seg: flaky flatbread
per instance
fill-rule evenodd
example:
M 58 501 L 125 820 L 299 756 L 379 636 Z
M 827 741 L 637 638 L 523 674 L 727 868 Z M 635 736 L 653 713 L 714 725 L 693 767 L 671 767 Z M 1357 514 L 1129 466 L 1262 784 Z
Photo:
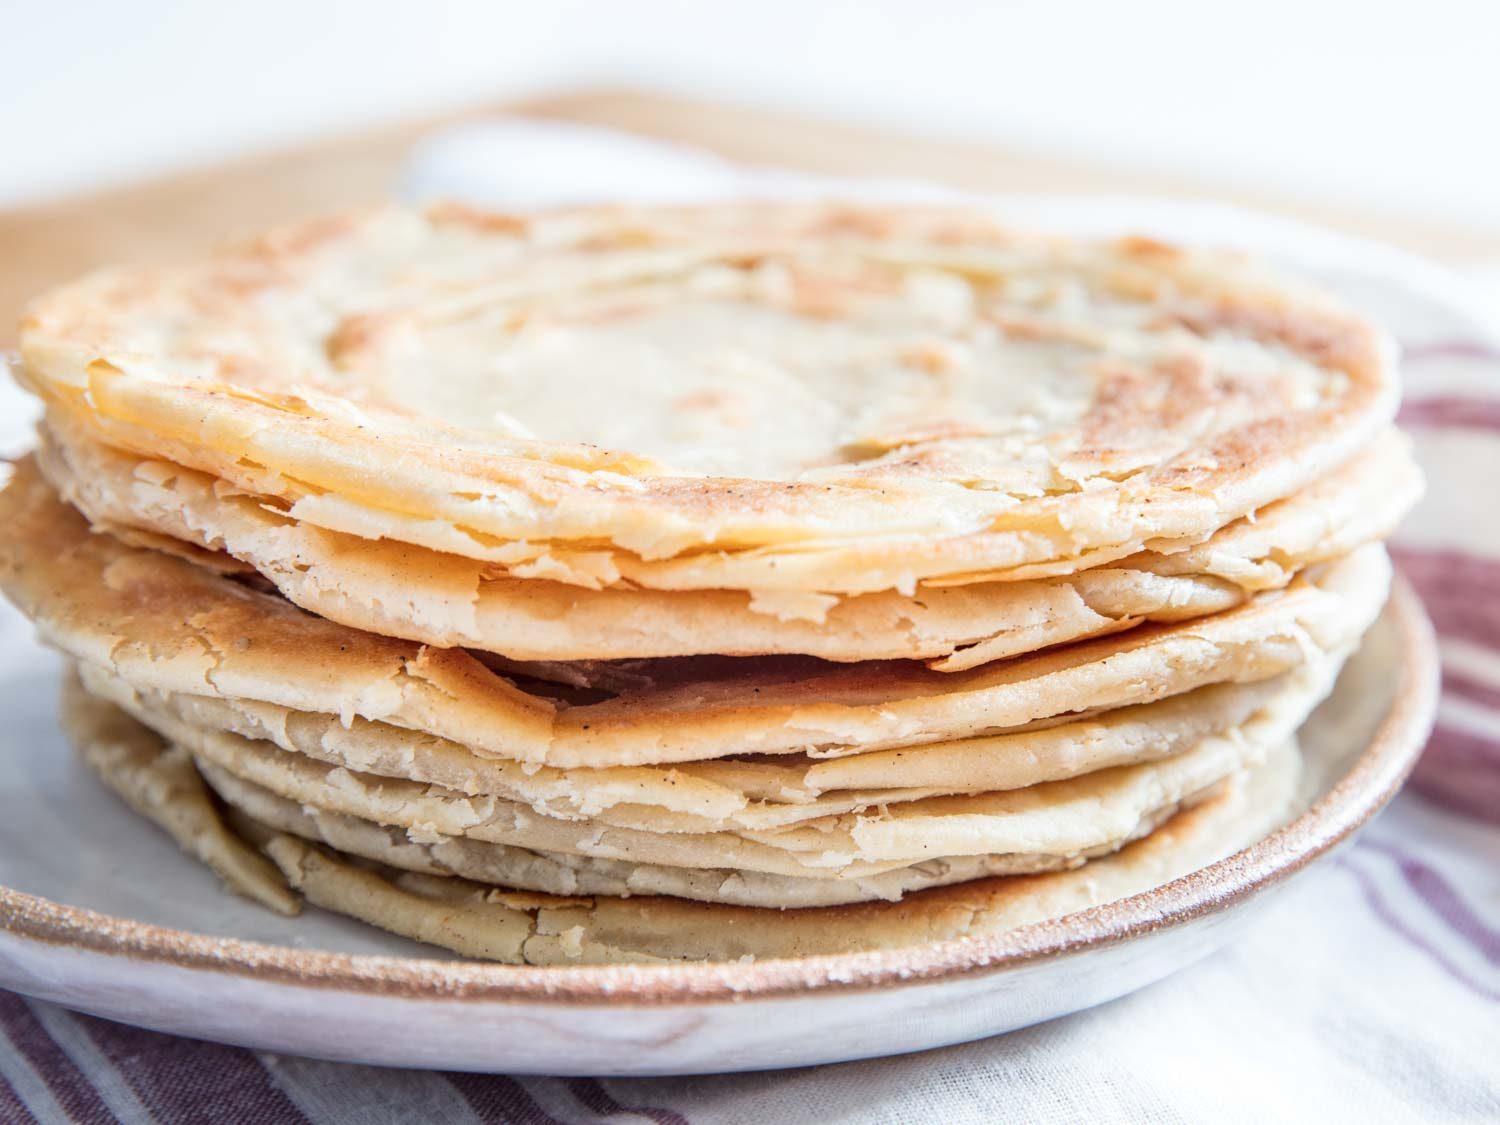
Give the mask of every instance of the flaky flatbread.
M 962 672 L 940 673 L 913 662 L 867 662 L 846 666 L 806 660 L 645 662 L 629 669 L 631 686 L 580 697 L 495 672 L 463 650 L 437 649 L 364 633 L 307 615 L 283 600 L 172 556 L 90 532 L 82 518 L 58 500 L 28 461 L 0 496 L 0 514 L 14 534 L 0 544 L 0 587 L 36 622 L 44 639 L 82 662 L 105 666 L 140 688 L 268 702 L 298 710 L 362 717 L 437 734 L 481 753 L 564 768 L 668 764 L 745 754 L 845 754 L 989 735 L 1068 713 L 1148 702 L 1209 684 L 1269 678 L 1352 645 L 1374 619 L 1387 594 L 1390 570 L 1382 548 L 1372 545 L 1303 573 L 1284 589 L 1257 594 L 1237 609 L 1190 622 L 1153 626 Z
M 768 204 L 704 209 L 598 209 L 529 217 L 386 209 L 302 223 L 187 264 L 101 273 L 36 301 L 21 327 L 22 377 L 52 408 L 114 447 L 188 466 L 277 501 L 298 521 L 492 561 L 513 575 L 586 585 L 856 591 L 909 588 L 917 580 L 1052 564 L 1071 570 L 1132 554 L 1155 540 L 1195 540 L 1308 485 L 1354 455 L 1395 413 L 1394 353 L 1384 335 L 1329 298 L 1230 255 L 1187 252 L 1139 239 L 1095 244 L 1012 234 L 978 211 Z
M 1415 501 L 1422 483 L 1402 437 L 1391 430 L 1342 467 L 1295 495 L 1222 529 L 1205 543 L 1172 545 L 1113 564 L 1051 578 L 921 587 L 910 595 L 886 591 L 849 597 L 794 591 L 588 589 L 540 578 L 516 579 L 477 559 L 318 528 L 295 520 L 264 497 L 240 492 L 203 473 L 110 450 L 56 417 L 43 432 L 37 462 L 51 484 L 99 529 L 161 549 L 202 547 L 220 567 L 226 555 L 260 573 L 291 601 L 323 617 L 372 632 L 442 646 L 479 648 L 519 661 L 565 661 L 700 655 L 810 655 L 829 660 L 922 659 L 949 672 L 1150 622 L 1181 621 L 1233 608 L 1255 590 L 1282 587 L 1299 570 L 1385 536 Z

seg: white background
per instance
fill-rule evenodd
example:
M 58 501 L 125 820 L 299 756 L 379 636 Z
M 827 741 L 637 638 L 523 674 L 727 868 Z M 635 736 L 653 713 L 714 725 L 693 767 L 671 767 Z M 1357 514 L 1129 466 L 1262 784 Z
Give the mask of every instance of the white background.
M 1192 173 L 1227 183 L 1254 183 L 1361 206 L 1500 229 L 1500 64 L 1500 3 L 1313 0 L 957 3 L 946 0 L 687 2 L 512 2 L 265 0 L 221 4 L 163 0 L 0 0 L 0 37 L 7 69 L 0 97 L 0 205 L 142 176 L 214 156 L 488 97 L 625 83 L 914 128 Z

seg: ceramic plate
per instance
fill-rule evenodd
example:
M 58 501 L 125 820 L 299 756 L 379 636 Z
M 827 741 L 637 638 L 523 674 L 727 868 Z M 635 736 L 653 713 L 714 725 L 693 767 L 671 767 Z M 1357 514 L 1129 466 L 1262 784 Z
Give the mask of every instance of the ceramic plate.
M 1309 764 L 1299 818 L 1235 856 L 1145 894 L 1004 934 L 870 953 L 745 963 L 552 968 L 512 967 L 439 958 L 428 948 L 310 908 L 299 919 L 284 919 L 223 892 L 209 873 L 102 788 L 70 754 L 55 726 L 58 660 L 29 640 L 29 626 L 7 608 L 0 620 L 0 761 L 0 986 L 148 1028 L 286 1052 L 377 1064 L 556 1074 L 637 1075 L 783 1067 L 899 1053 L 975 1039 L 1060 1016 L 1128 993 L 1192 963 L 1233 937 L 1276 888 L 1350 837 L 1393 796 L 1425 742 L 1435 701 L 1437 664 L 1431 630 L 1413 594 L 1399 584 L 1387 611 L 1301 736 Z

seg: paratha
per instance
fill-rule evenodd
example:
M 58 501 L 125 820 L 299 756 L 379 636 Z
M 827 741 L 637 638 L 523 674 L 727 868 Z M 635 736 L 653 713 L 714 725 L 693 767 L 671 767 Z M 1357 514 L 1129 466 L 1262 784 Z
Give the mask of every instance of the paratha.
M 284 835 L 267 848 L 292 883 L 312 903 L 469 956 L 541 964 L 753 959 L 831 954 L 973 938 L 1072 913 L 1150 889 L 1213 862 L 1262 837 L 1286 817 L 1300 764 L 1295 745 L 1278 749 L 1262 765 L 1221 785 L 1213 794 L 1121 851 L 1069 871 L 983 879 L 914 893 L 898 902 L 869 902 L 837 907 L 777 911 L 699 903 L 660 897 L 594 897 L 560 899 L 513 893 L 462 880 L 360 868 Z M 511 940 L 494 943 L 498 921 Z
M 1141 239 L 1095 243 L 1007 233 L 982 214 L 949 209 L 770 204 L 700 209 L 592 209 L 528 217 L 388 208 L 301 223 L 188 264 L 107 271 L 39 299 L 22 324 L 23 379 L 51 406 L 108 445 L 203 471 L 253 493 L 275 498 L 296 520 L 496 562 L 514 576 L 584 584 L 864 592 L 1044 564 L 1070 570 L 1130 555 L 1158 540 L 1194 540 L 1304 487 L 1354 456 L 1395 413 L 1394 351 L 1384 334 L 1329 298 L 1231 255 L 1183 251 Z
M 24 462 L 0 497 L 0 516 L 14 532 L 0 547 L 0 587 L 36 622 L 44 639 L 80 661 L 110 668 L 140 688 L 268 702 L 305 711 L 362 717 L 437 734 L 484 754 L 565 768 L 667 764 L 744 754 L 845 754 L 987 735 L 1073 712 L 1143 703 L 1214 683 L 1266 679 L 1352 645 L 1375 618 L 1389 589 L 1390 568 L 1382 547 L 1373 544 L 1304 572 L 1284 589 L 1258 593 L 1236 609 L 1194 621 L 1157 625 L 959 672 L 940 673 L 913 662 L 865 662 L 849 666 L 796 658 L 646 662 L 628 670 L 636 686 L 581 697 L 545 683 L 503 677 L 463 650 L 437 649 L 364 633 L 308 615 L 279 598 L 162 552 L 133 547 L 94 532 Z
M 193 726 L 164 710 L 140 709 L 139 716 L 166 740 L 189 751 L 210 773 L 222 771 L 300 804 L 405 829 L 419 842 L 445 837 L 463 837 L 527 849 L 694 868 L 728 868 L 807 877 L 856 877 L 937 857 L 995 855 L 1075 858 L 1114 848 L 1149 831 L 1168 811 L 1195 799 L 1225 777 L 1251 764 L 1293 733 L 1331 685 L 1336 665 L 1314 672 L 1304 690 L 1276 695 L 1240 727 L 1206 736 L 1173 755 L 1014 790 L 958 796 L 926 797 L 764 829 L 715 828 L 641 806 L 615 805 L 588 819 L 561 819 L 493 795 L 473 796 L 425 783 L 358 772 L 221 730 Z
M 446 876 L 445 845 L 416 846 L 386 834 L 384 846 L 358 822 L 343 823 L 276 798 L 268 807 L 242 786 L 237 795 L 253 813 L 231 810 L 237 827 L 267 850 L 290 885 L 314 904 L 471 957 L 539 964 L 793 956 L 883 948 L 972 937 L 1066 914 L 1154 887 L 1222 857 L 1258 838 L 1286 817 L 1301 765 L 1293 744 L 1274 749 L 1260 766 L 1222 782 L 1204 799 L 1114 855 L 1092 860 L 1085 867 L 1028 876 L 989 877 L 908 894 L 901 901 L 776 910 L 646 894 L 543 894 Z M 66 693 L 67 728 L 85 753 L 97 733 L 123 723 L 146 753 L 167 753 L 167 744 L 108 704 L 75 688 Z M 412 870 L 371 863 L 370 857 L 330 851 L 254 818 L 255 812 L 349 841 L 352 834 L 368 852 L 400 860 Z M 579 878 L 620 879 L 639 892 L 628 873 L 642 865 L 620 862 L 611 867 L 590 860 Z M 756 898 L 753 880 L 738 873 L 699 872 L 701 886 L 721 885 L 730 896 L 737 880 Z M 536 860 L 517 854 L 508 871 L 539 870 Z M 156 820 L 162 809 L 154 804 L 140 810 Z M 565 869 L 543 857 L 540 866 L 555 872 Z
M 226 828 L 189 754 L 180 748 L 167 746 L 160 738 L 119 710 L 85 694 L 70 676 L 64 683 L 60 722 L 66 735 L 90 770 L 139 814 L 161 827 L 183 850 L 206 864 L 229 888 L 281 914 L 292 916 L 300 910 L 300 901 L 270 863 Z
M 1421 494 L 1421 479 L 1402 435 L 1388 430 L 1347 464 L 1297 494 L 1222 529 L 1207 541 L 1053 578 L 920 588 L 909 596 L 892 590 L 845 597 L 811 592 L 755 595 L 731 590 L 582 589 L 565 583 L 491 573 L 492 564 L 391 541 L 375 541 L 299 523 L 264 497 L 243 493 L 206 474 L 113 451 L 54 418 L 44 432 L 37 463 L 57 491 L 82 511 L 96 528 L 172 550 L 161 536 L 237 558 L 270 581 L 287 599 L 323 617 L 376 633 L 443 646 L 481 649 L 521 661 L 603 660 L 698 655 L 810 655 L 829 660 L 924 659 L 949 672 L 1150 622 L 1180 621 L 1232 608 L 1254 591 L 1286 584 L 1296 571 L 1385 536 Z
M 358 718 L 346 726 L 335 716 L 299 712 L 269 704 L 139 690 L 106 669 L 85 664 L 76 668 L 86 689 L 159 730 L 169 723 L 220 731 L 274 744 L 284 751 L 362 773 L 420 782 L 469 796 L 493 796 L 525 805 L 540 814 L 568 819 L 603 817 L 606 822 L 666 831 L 704 831 L 765 829 L 936 796 L 1014 789 L 1170 756 L 1205 738 L 1238 729 L 1262 708 L 1306 708 L 1322 698 L 1341 659 L 1309 665 L 1273 679 L 1247 684 L 1220 684 L 1149 703 L 1023 732 L 831 759 L 712 760 L 669 767 L 636 766 L 565 770 L 482 757 L 448 740 Z

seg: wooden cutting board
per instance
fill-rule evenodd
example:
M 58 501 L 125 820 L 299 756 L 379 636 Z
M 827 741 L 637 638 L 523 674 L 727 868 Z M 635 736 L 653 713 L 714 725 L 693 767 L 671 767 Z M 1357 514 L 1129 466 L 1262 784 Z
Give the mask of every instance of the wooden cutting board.
M 9 346 L 20 310 L 29 296 L 102 264 L 177 256 L 213 244 L 227 235 L 342 206 L 378 200 L 389 191 L 407 154 L 420 137 L 456 122 L 508 114 L 603 125 L 706 148 L 743 162 L 830 173 L 916 175 L 979 191 L 1131 194 L 1181 200 L 1216 200 L 1254 207 L 1383 240 L 1450 262 L 1500 261 L 1500 233 L 1400 218 L 1240 188 L 961 141 L 877 130 L 654 94 L 603 91 L 487 106 L 438 119 L 404 123 L 271 153 L 262 153 L 146 182 L 0 213 L 0 347 Z

